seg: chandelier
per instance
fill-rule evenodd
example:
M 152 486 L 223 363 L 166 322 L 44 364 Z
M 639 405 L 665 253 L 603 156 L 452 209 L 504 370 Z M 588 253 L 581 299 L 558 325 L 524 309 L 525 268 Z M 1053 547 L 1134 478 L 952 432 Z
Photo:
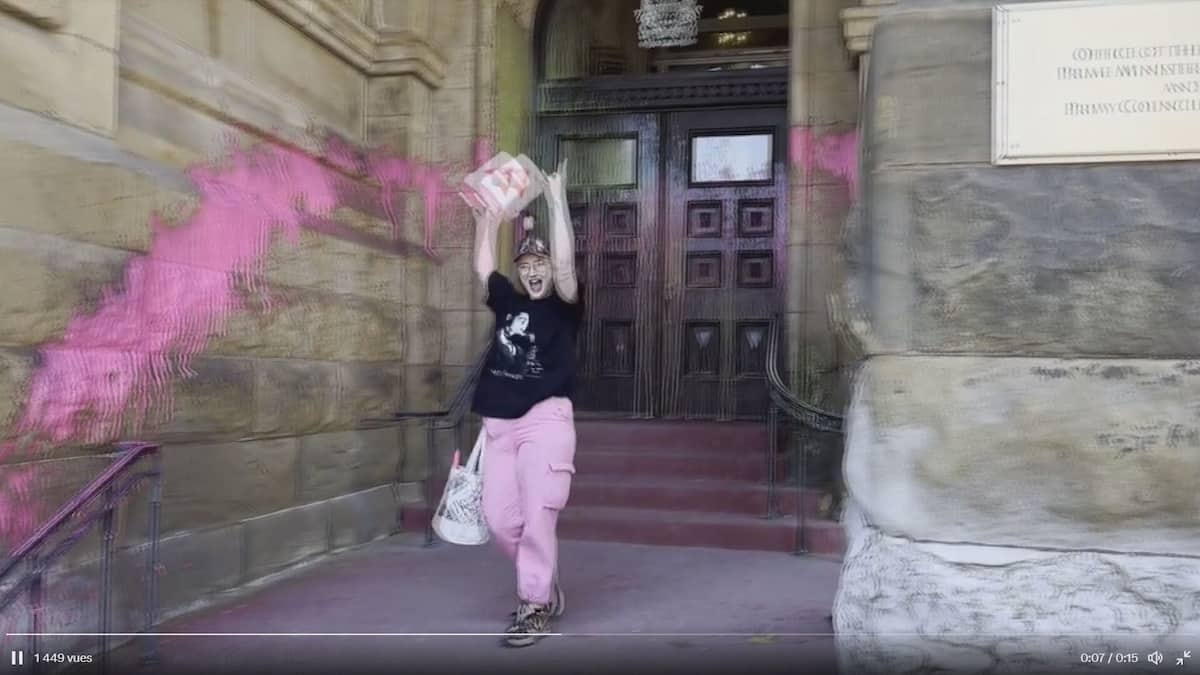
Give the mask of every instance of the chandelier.
M 646 48 L 684 46 L 693 44 L 697 41 L 698 21 L 703 7 L 696 4 L 696 0 L 641 0 L 641 8 L 635 11 L 635 17 L 638 23 L 639 46 Z

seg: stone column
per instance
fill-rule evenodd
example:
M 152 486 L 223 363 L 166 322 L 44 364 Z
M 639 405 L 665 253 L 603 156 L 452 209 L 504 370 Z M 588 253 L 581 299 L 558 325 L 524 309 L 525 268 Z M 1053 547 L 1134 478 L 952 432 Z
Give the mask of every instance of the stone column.
M 1146 655 L 1160 649 L 1171 668 L 1200 628 L 1200 418 L 1195 402 L 1200 396 L 1200 309 L 1192 300 L 1200 283 L 1199 163 L 1002 167 L 990 166 L 990 2 L 940 7 L 926 0 L 881 17 L 875 28 L 864 110 L 863 226 L 852 242 L 852 279 L 868 355 L 849 407 L 845 470 L 850 503 L 846 516 L 848 548 L 834 612 L 842 672 L 902 672 L 915 668 L 966 672 L 1096 671 L 1081 655 L 1137 654 L 1138 664 L 1121 664 L 1121 672 L 1154 671 Z

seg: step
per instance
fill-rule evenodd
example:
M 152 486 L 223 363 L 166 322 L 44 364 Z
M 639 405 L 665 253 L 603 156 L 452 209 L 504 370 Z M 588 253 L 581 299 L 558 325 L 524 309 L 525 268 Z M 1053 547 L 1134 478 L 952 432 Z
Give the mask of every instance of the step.
M 618 542 L 640 544 L 793 552 L 799 519 L 791 515 L 770 519 L 748 514 L 727 514 L 613 507 L 569 506 L 561 515 L 558 530 L 560 537 L 567 539 Z M 845 548 L 844 534 L 839 522 L 810 518 L 805 523 L 805 539 L 810 553 L 841 556 Z M 401 529 L 407 532 L 423 532 L 429 522 L 430 511 L 422 502 L 410 502 L 401 506 Z
M 725 422 L 609 419 L 603 420 L 589 419 L 577 419 L 575 423 L 578 445 L 585 446 L 672 449 L 716 450 L 763 450 L 767 445 L 768 437 L 766 424 L 759 422 Z
M 572 491 L 585 490 L 583 499 L 591 500 L 597 491 L 608 493 L 609 497 L 595 496 L 595 499 L 614 499 L 616 504 L 631 501 L 633 506 L 691 510 L 712 510 L 756 513 L 765 509 L 767 496 L 766 469 L 760 465 L 764 458 L 717 456 L 713 453 L 652 453 L 641 451 L 616 450 L 577 452 L 575 459 L 576 473 Z M 776 470 L 776 509 L 789 513 L 795 512 L 796 500 L 794 483 L 787 485 L 793 477 L 789 474 L 785 458 L 780 458 Z M 811 487 L 806 490 L 810 514 L 817 514 L 817 503 L 824 492 Z M 441 496 L 447 478 L 444 472 L 433 480 L 431 495 L 435 501 Z
M 565 539 L 618 542 L 636 544 L 789 552 L 795 549 L 798 520 L 794 517 L 781 517 L 769 520 L 762 517 L 742 514 L 716 514 L 613 507 L 581 507 L 565 510 L 559 518 L 559 536 Z M 839 523 L 826 520 L 808 520 L 806 524 L 806 539 L 810 554 L 841 555 L 844 550 L 844 536 Z
M 735 454 L 719 450 L 683 452 L 673 451 L 663 452 L 647 449 L 626 449 L 591 448 L 575 452 L 576 477 L 592 476 L 597 477 L 629 476 L 641 478 L 656 477 L 662 479 L 720 479 L 746 481 L 764 481 L 767 474 L 766 458 L 762 452 Z M 781 482 L 788 477 L 786 459 L 781 457 L 776 460 L 776 479 Z
M 619 506 L 677 511 L 736 513 L 751 515 L 765 515 L 769 491 L 765 483 L 709 479 L 659 480 L 582 476 L 574 479 L 571 490 L 570 504 L 574 506 Z M 798 498 L 797 490 L 793 486 L 777 485 L 774 495 L 775 511 L 780 514 L 795 515 Z M 824 492 L 814 488 L 803 490 L 803 501 L 808 517 L 819 517 L 820 505 Z

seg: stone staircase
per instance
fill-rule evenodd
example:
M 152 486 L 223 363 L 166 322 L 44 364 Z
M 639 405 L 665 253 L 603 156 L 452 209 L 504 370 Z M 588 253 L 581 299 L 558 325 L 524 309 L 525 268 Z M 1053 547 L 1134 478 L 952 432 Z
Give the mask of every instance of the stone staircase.
M 840 524 L 820 516 L 820 492 L 811 488 L 799 495 L 793 486 L 778 484 L 775 495 L 779 517 L 766 519 L 768 491 L 765 451 L 768 440 L 765 424 L 577 419 L 578 444 L 570 503 L 560 516 L 559 533 L 565 539 L 788 552 L 795 550 L 798 532 L 797 499 L 801 500 L 806 511 L 806 542 L 809 553 L 840 556 L 845 548 Z M 424 504 L 412 504 L 401 512 L 406 529 L 423 530 L 427 512 Z M 781 484 L 790 473 L 787 464 L 780 460 L 776 470 Z M 441 495 L 440 481 L 433 494 Z

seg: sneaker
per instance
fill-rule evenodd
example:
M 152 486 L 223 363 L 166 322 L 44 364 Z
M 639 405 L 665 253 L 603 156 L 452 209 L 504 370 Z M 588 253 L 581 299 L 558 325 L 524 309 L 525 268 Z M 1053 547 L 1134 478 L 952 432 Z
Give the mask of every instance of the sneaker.
M 525 619 L 536 605 L 522 601 L 519 601 L 517 609 L 510 613 L 510 624 L 505 630 L 506 633 L 511 633 L 520 632 Z
M 510 634 L 504 638 L 504 645 L 510 647 L 524 647 L 532 645 L 550 632 L 550 614 L 548 606 L 525 603 L 516 613 L 516 619 L 511 627 L 505 632 Z

